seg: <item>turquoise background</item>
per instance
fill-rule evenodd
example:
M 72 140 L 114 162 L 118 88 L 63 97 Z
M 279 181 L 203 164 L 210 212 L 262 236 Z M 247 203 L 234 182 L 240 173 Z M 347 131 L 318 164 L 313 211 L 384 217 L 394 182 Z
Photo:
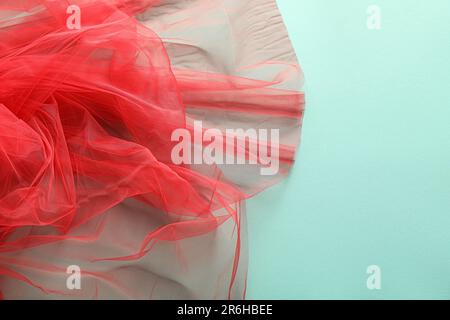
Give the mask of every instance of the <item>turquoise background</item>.
M 278 3 L 306 77 L 307 110 L 305 116 L 301 144 L 293 171 L 285 182 L 270 189 L 248 202 L 250 263 L 247 299 L 450 299 L 450 8 L 450 0 L 410 1 L 394 0 L 342 0 L 279 0 Z M 382 290 L 368 290 L 366 286 L 366 267 L 373 264 L 380 266 L 382 273 Z M 382 30 L 367 30 L 367 7 L 372 4 L 379 5 L 382 11 Z

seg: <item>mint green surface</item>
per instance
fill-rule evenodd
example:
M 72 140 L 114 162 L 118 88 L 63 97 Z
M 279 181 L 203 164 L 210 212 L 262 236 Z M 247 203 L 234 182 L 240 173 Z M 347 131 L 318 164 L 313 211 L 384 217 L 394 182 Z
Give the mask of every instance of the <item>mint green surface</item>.
M 266 191 L 248 202 L 249 245 L 250 255 L 247 299 L 450 299 L 450 0 L 373 0 L 279 0 L 278 3 L 306 77 L 307 110 L 305 116 L 301 144 L 293 171 L 287 181 Z M 380 266 L 382 273 L 382 290 L 369 290 L 366 286 L 366 268 L 372 264 Z M 382 30 L 370 30 L 366 27 L 367 7 L 372 4 L 380 5 L 382 15 Z

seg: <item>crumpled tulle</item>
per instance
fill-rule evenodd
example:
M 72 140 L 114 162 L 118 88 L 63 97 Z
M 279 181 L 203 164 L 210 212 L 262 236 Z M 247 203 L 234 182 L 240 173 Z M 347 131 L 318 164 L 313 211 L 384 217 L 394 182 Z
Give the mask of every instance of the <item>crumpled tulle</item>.
M 247 262 L 244 200 L 286 177 L 294 159 L 303 111 L 302 75 L 273 0 L 210 0 L 110 1 L 82 0 L 74 1 L 0 0 L 0 13 L 0 178 L 0 295 L 6 298 L 230 298 L 237 299 L 245 297 Z M 276 128 L 280 130 L 280 170 L 275 176 L 260 175 L 261 162 L 255 165 L 175 165 L 171 160 L 171 152 L 176 143 L 170 140 L 173 130 L 184 128 L 192 131 L 194 120 L 202 120 L 204 128 Z M 68 290 L 66 267 L 78 264 L 82 273 L 82 290 Z M 76 3 L 81 9 L 81 30 L 71 30 L 66 27 L 67 7 Z

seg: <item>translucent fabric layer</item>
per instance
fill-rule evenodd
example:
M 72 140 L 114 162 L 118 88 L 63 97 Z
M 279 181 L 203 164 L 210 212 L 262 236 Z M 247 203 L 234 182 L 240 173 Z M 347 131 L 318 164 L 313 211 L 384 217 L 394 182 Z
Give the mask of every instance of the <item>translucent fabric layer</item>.
M 302 75 L 274 0 L 227 0 L 95 1 L 0 0 L 0 147 L 0 296 L 8 299 L 41 298 L 51 299 L 70 298 L 197 299 L 244 298 L 247 274 L 245 200 L 286 177 L 293 162 L 303 115 Z M 180 128 L 194 137 L 213 129 L 224 134 L 222 141 L 224 156 L 256 159 L 254 163 L 193 161 L 189 163 L 174 163 L 173 152 L 179 144 L 172 136 Z M 261 174 L 269 165 L 259 150 L 273 150 L 274 141 L 268 138 L 255 140 L 257 148 L 252 148 L 251 135 L 241 144 L 227 134 L 229 130 L 278 130 L 277 168 L 269 174 Z M 81 271 L 81 288 L 70 288 L 67 280 L 74 265 Z M 79 8 L 81 28 L 69 28 L 67 22 L 74 12 L 67 9 L 74 5 Z M 204 150 L 213 140 L 193 139 L 190 151 Z

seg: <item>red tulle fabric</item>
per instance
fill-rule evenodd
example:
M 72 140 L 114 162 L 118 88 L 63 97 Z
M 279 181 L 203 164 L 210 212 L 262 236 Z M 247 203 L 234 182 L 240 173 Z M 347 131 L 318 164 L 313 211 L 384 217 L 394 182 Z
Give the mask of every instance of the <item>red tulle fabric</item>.
M 298 88 L 301 73 L 289 46 L 285 51 L 276 49 L 277 43 L 265 44 L 237 37 L 229 40 L 244 50 L 227 54 L 213 48 L 210 55 L 192 45 L 196 40 L 211 37 L 205 43 L 222 42 L 214 37 L 213 29 L 223 23 L 238 29 L 253 27 L 242 25 L 247 11 L 254 15 L 277 12 L 273 1 L 249 1 L 265 3 L 256 12 L 235 1 L 88 1 L 0 0 L 0 207 L 0 293 L 5 298 L 240 298 L 245 296 L 246 260 L 244 200 L 283 178 L 293 163 L 303 111 L 303 94 Z M 261 165 L 175 165 L 171 159 L 171 153 L 176 143 L 170 138 L 175 129 L 184 128 L 193 132 L 193 120 L 202 120 L 206 128 L 280 128 L 280 168 L 277 175 L 259 175 Z M 80 265 L 82 277 L 82 290 L 69 290 L 66 286 L 68 265 Z M 72 4 L 80 6 L 82 28 L 72 30 L 67 28 L 67 7 Z M 226 10 L 244 18 L 231 21 L 210 14 Z M 234 55 L 229 64 L 221 62 L 220 54 Z M 273 56 L 261 53 L 262 49 L 274 52 Z

